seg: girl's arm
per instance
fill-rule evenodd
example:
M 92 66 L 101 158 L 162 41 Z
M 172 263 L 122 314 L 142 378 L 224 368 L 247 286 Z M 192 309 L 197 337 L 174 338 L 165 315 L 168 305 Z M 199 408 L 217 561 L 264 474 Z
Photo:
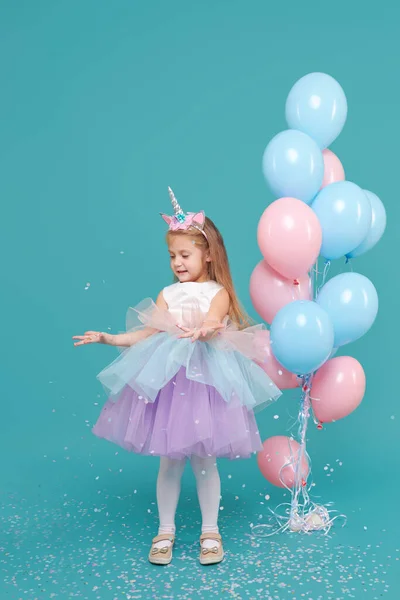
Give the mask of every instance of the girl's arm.
M 129 347 L 138 342 L 158 332 L 159 330 L 149 327 L 145 327 L 144 329 L 128 333 L 114 335 L 108 333 L 92 331 L 88 331 L 82 336 L 75 336 L 71 339 L 78 340 L 73 346 L 78 346 L 93 343 L 98 343 L 122 347 Z M 157 298 L 156 304 L 159 308 L 167 310 L 168 306 L 164 299 L 162 292 L 160 292 Z

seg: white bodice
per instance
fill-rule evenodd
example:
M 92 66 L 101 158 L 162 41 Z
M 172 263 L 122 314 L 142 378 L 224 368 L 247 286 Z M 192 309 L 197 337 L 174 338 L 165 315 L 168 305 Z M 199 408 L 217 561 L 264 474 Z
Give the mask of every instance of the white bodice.
M 213 280 L 205 282 L 179 282 L 171 285 L 163 289 L 163 296 L 168 306 L 168 311 L 173 315 L 177 322 L 190 327 L 199 325 L 198 321 L 201 313 L 204 317 L 208 312 L 214 296 L 224 287 Z

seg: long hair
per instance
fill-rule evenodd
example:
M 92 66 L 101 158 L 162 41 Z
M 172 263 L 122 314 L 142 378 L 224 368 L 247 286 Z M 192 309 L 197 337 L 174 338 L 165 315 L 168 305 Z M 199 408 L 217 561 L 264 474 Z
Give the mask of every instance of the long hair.
M 204 231 L 207 236 L 207 240 L 200 231 L 193 227 L 186 230 L 168 231 L 166 238 L 168 243 L 171 238 L 180 235 L 186 235 L 192 238 L 196 246 L 200 247 L 204 252 L 209 251 L 211 261 L 207 263 L 208 265 L 208 273 L 210 280 L 213 280 L 223 286 L 229 295 L 230 303 L 228 316 L 240 329 L 250 325 L 250 319 L 241 305 L 236 294 L 233 283 L 227 254 L 224 242 L 221 234 L 211 219 L 206 216 L 204 227 Z M 175 277 L 175 281 L 179 280 Z

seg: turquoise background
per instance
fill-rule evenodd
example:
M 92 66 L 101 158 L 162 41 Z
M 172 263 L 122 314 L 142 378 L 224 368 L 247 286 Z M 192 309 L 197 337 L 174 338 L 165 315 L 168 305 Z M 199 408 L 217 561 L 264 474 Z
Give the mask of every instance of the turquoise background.
M 400 593 L 397 503 L 399 463 L 397 270 L 399 206 L 398 198 L 399 76 L 398 8 L 357 1 L 349 3 L 238 1 L 27 1 L 0 3 L 0 163 L 2 287 L 1 302 L 2 390 L 0 511 L 0 598 L 185 598 L 210 597 L 294 599 L 398 598 Z M 258 219 L 272 198 L 261 175 L 261 152 L 274 134 L 285 128 L 284 103 L 293 82 L 310 71 L 325 71 L 340 80 L 350 104 L 346 128 L 332 147 L 344 163 L 347 178 L 380 195 L 387 208 L 388 226 L 384 239 L 372 252 L 353 262 L 353 268 L 368 276 L 377 286 L 381 309 L 373 329 L 361 340 L 345 349 L 364 365 L 368 382 L 367 396 L 353 415 L 320 431 L 310 425 L 308 449 L 313 461 L 314 495 L 349 516 L 346 528 L 335 527 L 329 536 L 285 534 L 264 540 L 250 538 L 250 523 L 266 523 L 268 510 L 289 497 L 263 480 L 254 461 L 220 462 L 223 491 L 220 524 L 228 557 L 219 567 L 204 570 L 197 564 L 199 515 L 192 473 L 186 471 L 179 512 L 179 535 L 173 563 L 167 569 L 154 568 L 146 562 L 149 543 L 156 530 L 155 483 L 158 460 L 133 456 L 93 436 L 90 430 L 106 397 L 94 376 L 115 357 L 115 349 L 102 347 L 73 348 L 71 337 L 89 328 L 122 330 L 126 308 L 171 282 L 160 211 L 169 211 L 167 185 L 171 185 L 185 210 L 204 209 L 222 229 L 238 293 L 253 317 L 248 290 L 249 277 L 260 256 L 255 239 Z M 290 392 L 258 417 L 263 437 L 287 433 L 297 414 L 298 392 Z M 339 260 L 332 272 L 345 269 Z

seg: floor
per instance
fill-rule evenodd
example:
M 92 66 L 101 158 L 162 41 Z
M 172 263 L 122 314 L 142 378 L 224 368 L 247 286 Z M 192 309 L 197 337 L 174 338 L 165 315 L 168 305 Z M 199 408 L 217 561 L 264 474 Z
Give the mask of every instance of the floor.
M 336 466 L 336 486 L 326 469 L 312 493 L 335 502 L 335 507 L 348 516 L 345 527 L 338 521 L 327 537 L 320 532 L 309 534 L 284 533 L 265 538 L 252 535 L 252 525 L 268 522 L 269 509 L 286 500 L 281 491 L 265 487 L 262 479 L 254 477 L 254 464 L 244 469 L 229 461 L 221 462 L 222 496 L 220 526 L 226 553 L 226 559 L 218 566 L 201 567 L 198 561 L 199 512 L 191 470 L 185 472 L 178 519 L 178 532 L 173 561 L 168 567 L 156 567 L 147 562 L 149 544 L 158 527 L 154 497 L 154 480 L 157 459 L 135 457 L 118 451 L 110 453 L 108 445 L 99 447 L 95 441 L 96 451 L 87 457 L 69 455 L 67 449 L 62 457 L 43 456 L 39 466 L 34 458 L 21 463 L 7 478 L 0 495 L 0 565 L 1 571 L 0 598 L 21 599 L 79 598 L 84 599 L 182 599 L 222 597 L 240 599 L 344 600 L 349 598 L 394 599 L 400 598 L 400 576 L 398 526 L 393 503 L 379 488 L 370 489 L 366 481 L 354 481 Z

